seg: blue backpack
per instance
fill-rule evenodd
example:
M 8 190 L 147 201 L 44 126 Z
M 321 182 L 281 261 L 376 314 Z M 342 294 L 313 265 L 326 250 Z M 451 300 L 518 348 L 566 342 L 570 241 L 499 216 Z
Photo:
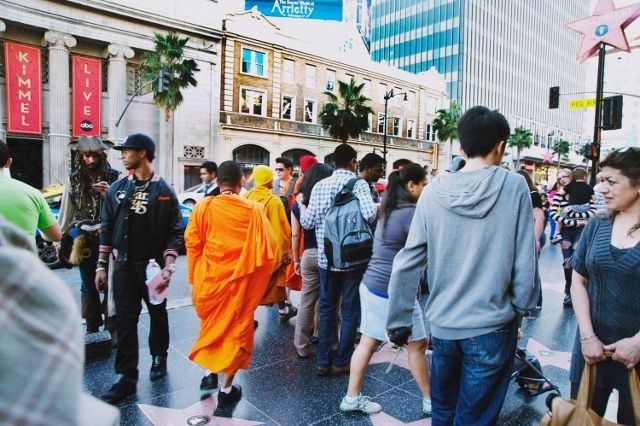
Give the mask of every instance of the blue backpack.
M 359 178 L 352 178 L 345 185 L 342 190 L 338 192 L 334 198 L 333 204 L 327 212 L 325 220 L 324 247 L 329 267 L 340 269 L 347 269 L 364 264 L 370 260 L 373 247 L 373 235 L 369 225 L 362 215 L 358 199 L 352 191 Z

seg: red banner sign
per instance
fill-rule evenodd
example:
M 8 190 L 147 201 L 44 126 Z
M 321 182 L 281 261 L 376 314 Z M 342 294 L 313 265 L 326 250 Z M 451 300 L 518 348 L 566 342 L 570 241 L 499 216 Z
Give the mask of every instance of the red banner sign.
M 102 76 L 101 68 L 102 64 L 101 59 L 90 58 L 78 56 L 72 56 L 72 136 L 77 137 L 82 135 L 95 136 L 101 136 L 101 98 Z
M 7 98 L 7 132 L 38 134 L 42 133 L 41 55 L 40 48 L 34 46 L 19 44 L 11 42 L 5 42 L 5 74 Z

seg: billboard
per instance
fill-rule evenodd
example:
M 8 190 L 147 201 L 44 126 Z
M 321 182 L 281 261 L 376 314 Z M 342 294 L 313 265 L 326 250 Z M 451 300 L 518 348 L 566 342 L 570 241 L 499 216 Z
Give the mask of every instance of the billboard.
M 266 16 L 310 19 L 331 20 L 342 21 L 343 15 L 343 0 L 246 0 L 245 5 L 246 11 L 256 6 L 260 12 Z
M 6 41 L 5 46 L 5 70 L 7 105 L 7 132 L 42 134 L 42 104 L 41 81 L 41 49 L 37 46 L 27 45 Z

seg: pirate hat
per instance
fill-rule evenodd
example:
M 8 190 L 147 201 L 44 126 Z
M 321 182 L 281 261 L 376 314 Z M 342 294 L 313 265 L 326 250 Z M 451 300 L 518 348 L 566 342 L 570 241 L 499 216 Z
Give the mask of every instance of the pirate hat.
M 108 140 L 103 140 L 96 136 L 91 136 L 81 135 L 78 140 L 73 142 L 69 143 L 69 147 L 73 150 L 80 152 L 98 152 L 105 151 L 113 147 L 114 143 Z

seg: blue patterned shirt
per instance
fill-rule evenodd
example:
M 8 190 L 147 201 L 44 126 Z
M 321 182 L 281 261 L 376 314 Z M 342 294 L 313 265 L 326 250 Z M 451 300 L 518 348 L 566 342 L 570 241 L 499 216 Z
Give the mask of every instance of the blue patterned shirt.
M 309 202 L 309 206 L 301 217 L 301 223 L 302 227 L 309 230 L 314 228 L 318 245 L 318 266 L 324 269 L 328 269 L 328 263 L 324 249 L 324 233 L 325 219 L 328 209 L 332 206 L 335 196 L 346 184 L 351 179 L 357 177 L 355 173 L 347 170 L 339 169 L 334 172 L 331 176 L 324 179 L 317 183 L 313 188 Z M 368 183 L 362 179 L 355 183 L 353 192 L 359 200 L 360 209 L 363 216 L 368 222 L 372 222 L 376 219 L 377 208 L 373 201 Z

